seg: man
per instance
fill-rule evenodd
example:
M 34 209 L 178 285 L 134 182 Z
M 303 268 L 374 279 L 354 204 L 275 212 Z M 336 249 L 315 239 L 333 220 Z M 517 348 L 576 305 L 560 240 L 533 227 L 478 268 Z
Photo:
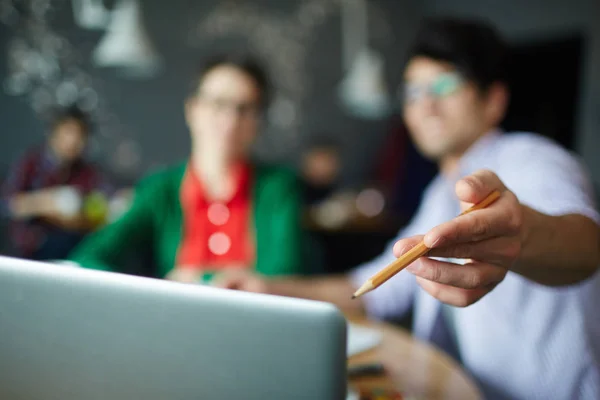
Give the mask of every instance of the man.
M 599 249 L 599 217 L 594 208 L 588 181 L 581 167 L 571 155 L 548 140 L 529 133 L 502 134 L 497 128 L 505 113 L 508 96 L 503 75 L 504 47 L 492 29 L 480 23 L 454 20 L 432 20 L 421 29 L 411 52 L 404 76 L 404 116 L 413 139 L 421 152 L 438 163 L 441 172 L 427 188 L 415 217 L 383 255 L 344 276 L 310 280 L 263 279 L 245 274 L 223 274 L 218 282 L 222 286 L 330 301 L 350 312 L 363 309 L 373 316 L 382 318 L 402 315 L 410 309 L 414 310 L 414 335 L 439 345 L 457 358 L 478 381 L 487 399 L 600 399 L 600 320 L 592 307 L 600 302 Z M 382 286 L 357 301 L 349 297 L 364 281 L 423 239 L 434 250 L 428 255 L 445 259 L 421 258 Z M 464 208 L 483 199 L 494 190 L 501 190 L 501 197 L 488 208 L 453 219 Z
M 100 221 L 90 215 L 83 215 L 82 199 L 97 192 L 107 195 L 111 190 L 110 186 L 96 168 L 84 160 L 84 152 L 87 144 L 90 128 L 87 116 L 75 107 L 62 110 L 55 116 L 46 144 L 28 152 L 15 163 L 3 185 L 0 206 L 3 216 L 13 221 L 10 231 L 10 238 L 17 256 L 38 260 L 59 259 L 64 258 L 81 239 L 85 233 L 94 228 Z

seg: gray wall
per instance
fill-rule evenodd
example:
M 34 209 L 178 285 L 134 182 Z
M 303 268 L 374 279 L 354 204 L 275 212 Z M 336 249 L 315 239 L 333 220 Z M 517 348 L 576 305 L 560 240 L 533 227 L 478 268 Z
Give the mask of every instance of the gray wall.
M 74 24 L 69 1 L 55 1 L 56 7 L 50 15 L 49 23 L 53 29 L 63 35 L 79 53 L 79 66 L 90 76 L 113 123 L 108 137 L 98 136 L 100 155 L 109 166 L 120 137 L 130 137 L 140 144 L 142 156 L 141 173 L 159 164 L 171 162 L 185 156 L 190 145 L 182 113 L 184 98 L 190 78 L 199 59 L 221 47 L 242 47 L 250 45 L 240 34 L 231 37 L 207 38 L 190 35 L 196 25 L 217 6 L 227 5 L 216 0 L 186 1 L 143 0 L 144 20 L 150 36 L 164 60 L 164 69 L 155 79 L 139 81 L 119 78 L 114 71 L 95 68 L 90 61 L 90 54 L 104 33 L 84 30 Z M 385 121 L 366 121 L 348 116 L 337 104 L 336 89 L 342 78 L 340 11 L 335 5 L 320 25 L 316 26 L 306 45 L 306 61 L 297 70 L 306 77 L 301 106 L 303 110 L 299 132 L 300 144 L 315 135 L 330 134 L 343 142 L 345 160 L 349 160 L 345 180 L 349 182 L 361 181 L 368 170 L 367 166 L 381 145 L 385 132 Z M 389 86 L 393 88 L 399 84 L 405 46 L 419 19 L 419 9 L 413 2 L 406 0 L 372 0 L 373 23 L 371 29 L 373 36 L 371 44 L 385 55 Z M 15 158 L 15 153 L 43 138 L 43 124 L 37 120 L 25 96 L 16 97 L 0 92 L 0 168 Z M 250 4 L 258 10 L 281 20 L 292 16 L 293 12 L 305 0 L 256 0 L 236 4 Z M 6 76 L 6 47 L 15 32 L 0 23 L 0 79 Z M 263 144 L 263 155 L 271 155 L 273 148 L 285 142 L 276 136 L 286 134 L 272 129 Z M 299 151 L 297 147 L 278 155 L 288 161 L 296 159 Z M 389 27 L 391 35 L 386 37 L 385 24 Z
M 92 77 L 94 84 L 113 120 L 113 137 L 99 139 L 102 156 L 107 165 L 121 137 L 132 138 L 140 144 L 142 153 L 140 173 L 158 164 L 170 162 L 185 156 L 189 143 L 182 115 L 182 104 L 189 78 L 197 61 L 217 48 L 247 46 L 243 33 L 219 38 L 189 36 L 198 23 L 218 6 L 223 7 L 228 3 L 215 0 L 143 1 L 144 20 L 152 40 L 165 61 L 164 69 L 157 78 L 148 81 L 122 80 L 113 71 L 94 68 L 88 60 L 103 32 L 85 31 L 75 26 L 71 16 L 70 1 L 57 1 L 49 24 L 66 38 L 79 52 L 81 68 Z M 403 57 L 408 42 L 421 16 L 446 14 L 475 16 L 490 19 L 513 42 L 523 42 L 581 31 L 587 36 L 576 147 L 591 170 L 595 183 L 600 184 L 600 134 L 600 2 L 596 0 L 424 0 L 369 0 L 374 15 L 371 28 L 373 46 L 385 55 L 389 87 L 394 89 L 400 80 Z M 343 142 L 344 156 L 347 161 L 346 182 L 363 181 L 370 162 L 381 145 L 385 130 L 385 121 L 371 122 L 349 117 L 337 106 L 336 89 L 343 75 L 341 60 L 340 14 L 338 8 L 332 7 L 321 25 L 315 26 L 311 37 L 306 41 L 305 60 L 296 70 L 306 78 L 301 107 L 299 138 L 301 143 L 321 134 L 331 134 Z M 25 98 L 8 96 L 0 91 L 0 169 L 14 159 L 15 153 L 42 139 L 43 126 L 36 118 Z M 296 9 L 307 0 L 254 0 L 229 3 L 249 4 L 261 12 L 281 21 L 291 17 Z M 0 79 L 6 76 L 6 45 L 15 32 L 0 23 Z M 271 130 L 263 142 L 263 155 L 276 154 L 272 149 L 285 141 L 285 133 Z M 298 148 L 282 153 L 287 162 L 297 158 Z M 391 35 L 386 39 L 384 25 L 389 25 Z

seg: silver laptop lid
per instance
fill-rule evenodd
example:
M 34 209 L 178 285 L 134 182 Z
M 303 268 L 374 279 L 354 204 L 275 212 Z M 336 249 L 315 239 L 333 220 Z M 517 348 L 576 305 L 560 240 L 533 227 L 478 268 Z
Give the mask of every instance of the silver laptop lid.
M 0 398 L 36 400 L 144 400 L 209 399 L 213 400 L 254 399 L 306 399 L 319 400 L 344 399 L 346 390 L 346 322 L 337 309 L 325 303 L 178 284 L 164 281 L 0 257 Z

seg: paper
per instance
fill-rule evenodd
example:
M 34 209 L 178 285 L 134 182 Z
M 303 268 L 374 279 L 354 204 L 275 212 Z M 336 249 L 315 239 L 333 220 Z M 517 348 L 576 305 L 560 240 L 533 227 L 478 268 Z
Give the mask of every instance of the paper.
M 380 344 L 382 338 L 381 334 L 378 330 L 361 326 L 356 324 L 348 323 L 347 348 L 347 356 L 349 357 L 354 355 L 371 349 Z

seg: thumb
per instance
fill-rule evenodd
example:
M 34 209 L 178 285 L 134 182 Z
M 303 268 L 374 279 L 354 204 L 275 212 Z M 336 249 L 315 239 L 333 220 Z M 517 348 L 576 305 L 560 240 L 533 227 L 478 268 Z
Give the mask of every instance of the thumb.
M 495 190 L 497 190 L 501 193 L 507 190 L 507 189 L 503 183 L 495 173 L 489 170 L 479 170 L 461 179 L 456 183 L 455 190 L 457 197 L 461 202 L 461 206 L 465 208 L 473 204 L 478 203 L 485 199 L 489 194 Z

